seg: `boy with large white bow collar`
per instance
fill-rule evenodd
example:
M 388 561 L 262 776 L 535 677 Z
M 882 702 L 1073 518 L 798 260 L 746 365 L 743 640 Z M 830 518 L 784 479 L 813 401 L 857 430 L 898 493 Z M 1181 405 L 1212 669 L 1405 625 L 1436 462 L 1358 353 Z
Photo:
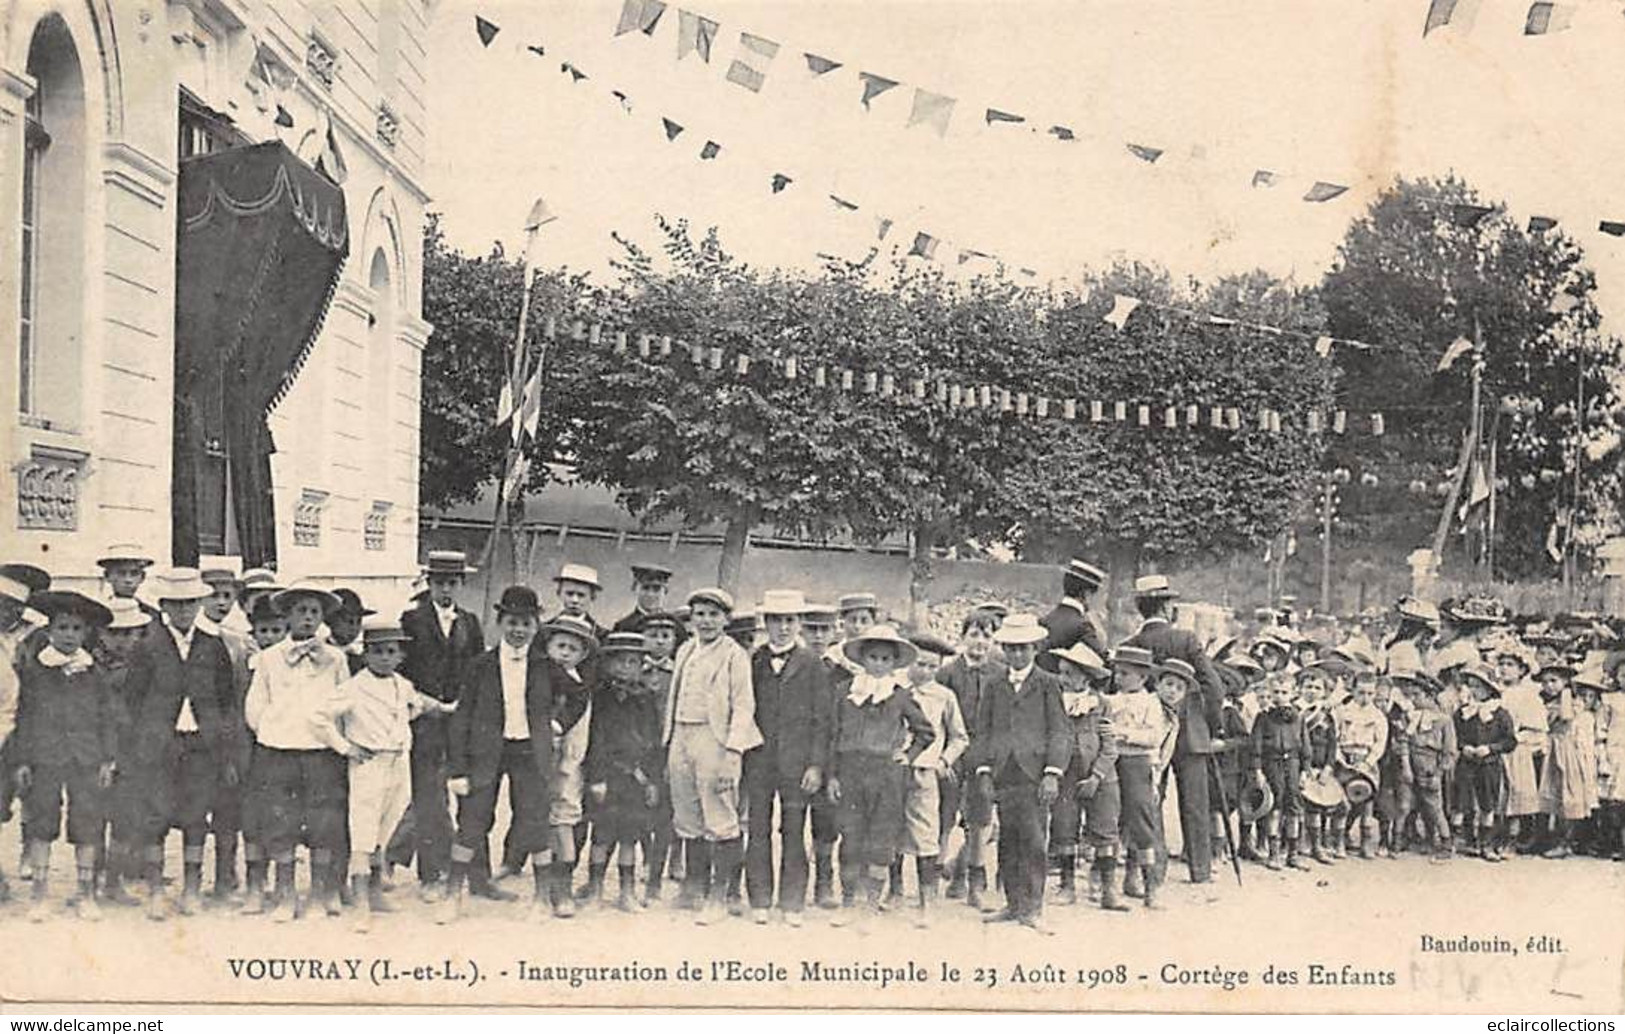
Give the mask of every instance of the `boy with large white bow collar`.
M 29 606 L 48 617 L 47 642 L 35 656 L 24 650 L 15 660 L 19 684 L 16 724 L 11 741 L 11 757 L 23 806 L 22 834 L 33 882 L 30 918 L 37 923 L 48 916 L 47 892 L 51 843 L 60 837 L 65 795 L 67 838 L 74 846 L 78 880 L 77 907 L 81 918 L 98 918 L 95 900 L 95 858 L 104 823 L 106 794 L 114 775 L 115 735 L 112 705 L 104 674 L 84 645 L 94 630 L 112 623 L 109 608 L 78 593 L 49 591 L 31 594 Z
M 1503 861 L 1503 794 L 1505 775 L 1502 757 L 1518 747 L 1516 724 L 1512 715 L 1503 705 L 1495 673 L 1484 664 L 1467 664 L 1460 669 L 1458 679 L 1467 695 L 1454 717 L 1460 755 L 1456 769 L 1456 811 L 1462 815 L 1462 830 L 1474 830 L 1474 845 L 1486 861 Z
M 839 805 L 843 843 L 841 854 L 843 907 L 831 923 L 840 926 L 853 922 L 857 890 L 862 889 L 868 914 L 877 913 L 889 866 L 901 843 L 904 822 L 906 769 L 935 741 L 935 732 L 908 687 L 906 669 L 915 660 L 918 650 L 890 626 L 876 624 L 843 644 L 846 659 L 863 667 L 837 704 L 832 739 L 834 765 L 827 789 L 831 801 Z
M 993 638 L 1003 649 L 1009 667 L 1008 686 L 990 686 L 982 699 L 970 752 L 975 776 L 997 807 L 999 820 L 998 861 L 1006 895 L 1006 909 L 985 919 L 991 922 L 1016 921 L 1040 933 L 1051 933 L 1039 922 L 1047 867 L 1046 812 L 1059 796 L 1060 781 L 1073 751 L 1072 728 L 1062 705 L 1060 680 L 1034 665 L 1037 648 L 1048 635 L 1032 614 L 1013 614 L 1003 622 Z

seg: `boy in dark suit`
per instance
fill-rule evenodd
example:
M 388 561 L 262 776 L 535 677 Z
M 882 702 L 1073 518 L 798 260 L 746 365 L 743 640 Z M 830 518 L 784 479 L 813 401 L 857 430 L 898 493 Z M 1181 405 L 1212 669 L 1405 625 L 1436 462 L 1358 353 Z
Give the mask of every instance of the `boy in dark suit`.
M 618 854 L 618 910 L 637 912 L 636 869 L 638 846 L 649 842 L 661 796 L 663 761 L 660 749 L 661 721 L 656 685 L 645 678 L 646 643 L 641 632 L 610 632 L 601 648 L 600 683 L 593 694 L 587 752 L 582 767 L 592 825 L 592 843 L 585 900 L 590 904 L 601 903 L 610 854 Z
M 1173 759 L 1173 772 L 1177 787 L 1184 852 L 1191 883 L 1212 883 L 1211 809 L 1209 799 L 1209 755 L 1213 753 L 1213 740 L 1222 723 L 1223 687 L 1207 654 L 1193 633 L 1172 625 L 1172 601 L 1179 596 L 1163 575 L 1148 575 L 1135 580 L 1135 601 L 1143 621 L 1140 630 L 1122 644 L 1149 650 L 1158 666 L 1172 658 L 1187 663 L 1196 673 L 1197 690 L 1187 694 L 1180 705 L 1178 734 Z
M 959 655 L 938 670 L 937 681 L 955 693 L 973 748 L 979 734 L 977 726 L 981 702 L 990 687 L 1008 684 L 1008 668 L 992 640 L 1006 616 L 980 606 L 962 620 Z M 973 909 L 990 910 L 992 901 L 983 898 L 987 888 L 986 856 L 994 808 L 991 800 L 984 795 L 982 782 L 972 778 L 968 749 L 958 762 L 959 779 L 945 790 L 954 798 L 945 804 L 945 815 L 957 813 L 964 830 L 963 851 L 948 864 L 950 880 L 946 895 L 950 899 L 964 898 Z
M 1089 609 L 1089 598 L 1105 584 L 1107 573 L 1093 564 L 1073 557 L 1063 570 L 1063 598 L 1052 611 L 1039 620 L 1049 635 L 1044 645 L 1046 650 L 1063 650 L 1078 642 L 1082 642 L 1097 654 L 1103 656 L 1106 650 L 1104 631 Z
M 540 625 L 540 605 L 535 593 L 522 585 L 505 589 L 497 605 L 501 641 L 470 664 L 464 674 L 458 707 L 449 720 L 447 757 L 448 787 L 458 798 L 456 835 L 450 851 L 450 883 L 437 921 L 447 923 L 460 915 L 478 850 L 488 843 L 502 780 L 507 777 L 515 850 L 532 859 L 535 888 L 533 914 L 544 915 L 552 892 L 552 859 L 548 850 L 548 806 L 553 759 L 552 715 L 554 704 L 549 660 L 534 642 Z
M 162 572 L 153 581 L 163 618 L 162 626 L 147 636 L 135 655 L 126 687 L 131 716 L 129 770 L 123 774 L 137 789 L 130 799 L 140 814 L 135 823 L 148 887 L 147 918 L 162 921 L 168 909 L 163 890 L 164 841 L 171 826 L 182 832 L 183 888 L 179 909 L 184 916 L 200 911 L 203 856 L 218 785 L 236 786 L 242 774 L 237 767 L 235 692 L 231 659 L 221 640 L 197 624 L 202 601 L 213 593 L 193 569 L 177 568 Z
M 801 635 L 806 648 L 819 658 L 825 681 L 824 691 L 827 713 L 833 715 L 837 700 L 844 695 L 853 676 L 850 670 L 830 657 L 830 651 L 841 641 L 837 626 L 837 610 L 835 606 L 808 603 L 801 616 Z M 833 909 L 839 905 L 835 883 L 835 854 L 840 835 L 839 808 L 823 793 L 816 793 L 810 803 L 812 836 L 814 849 L 813 872 L 815 906 L 821 909 Z
M 810 799 L 821 790 L 825 776 L 831 715 L 827 672 L 820 658 L 798 642 L 801 615 L 807 604 L 800 591 L 776 590 L 765 593 L 760 610 L 766 625 L 767 640 L 752 656 L 752 681 L 755 703 L 755 719 L 764 743 L 744 755 L 742 776 L 748 823 L 745 862 L 747 889 L 754 923 L 766 924 L 773 903 L 775 882 L 772 852 L 774 801 L 778 802 L 782 857 L 778 872 L 778 902 L 788 926 L 801 926 L 808 876 L 805 838 Z
M 651 615 L 663 613 L 666 609 L 666 596 L 672 573 L 670 569 L 660 565 L 647 563 L 631 564 L 635 604 L 633 610 L 615 623 L 612 630 L 618 632 L 639 631 L 642 620 Z
M 484 647 L 480 618 L 456 604 L 455 597 L 471 569 L 460 551 L 438 550 L 429 552 L 424 570 L 428 584 L 427 594 L 401 616 L 401 627 L 410 638 L 400 672 L 420 692 L 446 703 L 455 703 L 465 667 L 482 654 Z M 396 835 L 390 861 L 404 864 L 410 860 L 411 845 L 415 840 L 419 879 L 426 899 L 434 899 L 441 891 L 451 856 L 452 824 L 447 804 L 447 754 L 449 718 L 444 713 L 426 712 L 414 719 L 410 758 L 412 801 L 401 832 Z M 483 871 L 477 874 L 474 891 L 489 885 Z
M 988 917 L 989 921 L 1014 921 L 1043 934 L 1053 933 L 1040 921 L 1047 863 L 1045 812 L 1058 798 L 1060 777 L 1064 774 L 1072 752 L 1072 729 L 1062 704 L 1060 683 L 1056 677 L 1035 667 L 1036 650 L 1048 634 L 1032 615 L 1012 615 L 1002 623 L 994 639 L 1003 649 L 1009 668 L 1006 684 L 990 686 L 979 704 L 980 712 L 970 750 L 972 767 L 984 791 L 996 802 L 999 821 L 998 856 L 1007 902 L 1004 912 Z

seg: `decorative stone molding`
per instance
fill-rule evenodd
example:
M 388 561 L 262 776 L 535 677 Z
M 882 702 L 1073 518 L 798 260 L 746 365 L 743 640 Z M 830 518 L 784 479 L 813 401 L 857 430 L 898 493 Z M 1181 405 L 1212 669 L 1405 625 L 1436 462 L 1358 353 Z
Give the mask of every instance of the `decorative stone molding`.
M 393 150 L 398 144 L 400 131 L 400 122 L 398 117 L 387 103 L 381 102 L 378 108 L 376 118 L 376 135 L 379 142 Z
M 80 451 L 35 444 L 28 459 L 17 466 L 18 488 L 17 528 L 31 530 L 76 531 L 79 525 L 79 484 L 83 477 L 88 454 Z
M 116 186 L 160 209 L 164 206 L 176 176 L 175 171 L 157 159 L 126 143 L 109 141 L 103 148 L 104 166 L 103 179 L 109 185 Z
M 331 89 L 338 75 L 339 69 L 339 53 L 336 47 L 313 28 L 307 38 L 305 60 L 306 68 L 314 78 L 326 88 Z
M 364 517 L 364 548 L 370 551 L 384 551 L 387 547 L 387 535 L 388 521 L 393 504 L 387 501 L 375 500 L 370 511 Z
M 294 543 L 298 546 L 317 547 L 321 546 L 322 519 L 330 496 L 328 492 L 307 488 L 302 490 L 301 495 L 295 509 L 293 524 Z

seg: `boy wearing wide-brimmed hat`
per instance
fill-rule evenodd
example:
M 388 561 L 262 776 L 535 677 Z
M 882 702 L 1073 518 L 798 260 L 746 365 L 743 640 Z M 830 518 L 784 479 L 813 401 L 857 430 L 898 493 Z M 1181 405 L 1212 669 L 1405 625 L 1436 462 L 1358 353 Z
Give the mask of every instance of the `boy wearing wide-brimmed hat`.
M 1486 861 L 1497 862 L 1504 860 L 1505 835 L 1503 806 L 1505 782 L 1504 756 L 1514 751 L 1518 744 L 1514 717 L 1503 707 L 1497 675 L 1488 665 L 1469 663 L 1460 668 L 1457 676 L 1466 694 L 1454 718 L 1459 755 L 1456 767 L 1456 810 L 1462 817 L 1462 832 L 1471 832 L 1473 847 Z
M 643 676 L 647 649 L 643 633 L 624 631 L 606 634 L 599 652 L 599 684 L 593 696 L 587 752 L 582 767 L 592 825 L 592 843 L 585 899 L 590 904 L 601 904 L 610 856 L 616 855 L 618 874 L 617 909 L 628 912 L 637 911 L 636 872 L 638 847 L 649 843 L 662 794 L 663 768 L 660 747 L 660 712 L 654 686 Z
M 345 653 L 350 674 L 354 675 L 366 666 L 361 630 L 363 619 L 376 613 L 373 609 L 366 607 L 358 593 L 351 589 L 340 587 L 331 591 L 339 603 L 325 618 L 329 643 Z
M 549 846 L 548 814 L 554 766 L 555 673 L 544 649 L 535 642 L 540 623 L 540 604 L 534 591 L 524 586 L 505 588 L 496 606 L 500 641 L 467 666 L 457 709 L 450 719 L 447 757 L 448 787 L 458 799 L 455 836 L 450 852 L 450 879 L 438 921 L 446 923 L 460 916 L 470 881 L 485 878 L 483 870 L 474 866 L 478 855 L 488 848 L 499 790 L 506 778 L 511 812 L 511 832 L 516 853 L 531 860 L 535 885 L 533 912 L 538 918 L 547 912 L 555 878 Z
M 124 770 L 131 746 L 131 713 L 127 691 L 130 663 L 152 621 L 134 600 L 121 598 L 107 602 L 113 619 L 98 635 L 91 653 L 106 679 L 115 728 L 115 769 Z M 142 875 L 142 864 L 132 821 L 140 814 L 135 799 L 139 791 L 132 792 L 129 779 L 117 778 L 106 799 L 107 851 L 99 866 L 103 883 L 103 900 L 122 905 L 134 905 L 140 903 L 124 890 L 125 878 L 136 879 Z
M 238 770 L 233 665 L 222 641 L 198 623 L 202 602 L 213 593 L 194 568 L 163 569 L 149 583 L 163 613 L 161 625 L 149 634 L 133 658 L 126 691 L 132 707 L 130 741 L 121 778 L 130 780 L 138 815 L 134 821 L 148 888 L 148 917 L 157 920 L 165 918 L 167 906 L 163 890 L 164 842 L 171 827 L 181 830 L 183 870 L 182 914 L 191 915 L 200 910 L 203 858 L 212 809 L 219 785 L 235 785 L 244 774 Z
M 989 686 L 973 726 L 979 731 L 969 750 L 971 766 L 982 788 L 995 802 L 999 825 L 998 858 L 1006 900 L 1005 910 L 985 920 L 1016 922 L 1043 934 L 1049 932 L 1041 920 L 1047 862 L 1045 812 L 1055 802 L 1073 747 L 1071 726 L 1062 706 L 1060 680 L 1033 664 L 1039 647 L 1048 634 L 1031 614 L 1013 614 L 1002 623 L 993 640 L 1003 649 L 1008 668 L 1005 684 Z
M 682 632 L 682 626 L 673 613 L 657 612 L 640 618 L 636 630 L 643 635 L 646 649 L 644 679 L 653 698 L 660 727 L 664 729 L 665 713 L 674 666 L 674 657 Z M 682 875 L 682 851 L 673 834 L 670 795 L 664 789 L 666 762 L 663 744 L 659 750 L 658 780 L 663 786 L 652 820 L 650 840 L 645 846 L 646 871 L 642 905 L 646 908 L 659 902 L 669 859 L 672 879 L 679 880 Z
M 1104 632 L 1098 620 L 1088 607 L 1091 597 L 1101 589 L 1107 579 L 1106 572 L 1093 564 L 1078 558 L 1071 558 L 1062 569 L 1062 599 L 1051 611 L 1040 619 L 1048 634 L 1045 649 L 1063 649 L 1081 641 L 1098 655 L 1106 650 Z
M 840 635 L 838 621 L 838 609 L 835 605 L 808 603 L 801 616 L 801 637 L 807 648 L 819 659 L 824 681 L 825 710 L 831 724 L 837 700 L 843 695 L 854 674 L 841 658 L 838 662 Z M 809 806 L 813 846 L 813 900 L 818 909 L 838 908 L 835 873 L 835 853 L 840 835 L 839 809 L 824 792 L 812 794 Z
M 237 605 L 241 592 L 238 557 L 206 556 L 199 559 L 199 576 L 213 590 L 211 596 L 203 601 L 202 628 L 216 633 L 232 662 L 234 697 L 231 710 L 232 739 L 236 744 L 236 766 L 241 778 L 236 785 L 217 785 L 211 816 L 211 828 L 214 835 L 215 867 L 212 893 L 217 901 L 233 900 L 240 888 L 236 868 L 239 835 L 242 829 L 244 792 L 253 737 L 243 722 L 243 704 L 251 678 L 249 659 L 258 649 L 252 636 L 252 622 Z
M 428 586 L 424 595 L 399 617 L 403 632 L 410 637 L 400 672 L 419 691 L 444 703 L 456 701 L 466 668 L 485 651 L 481 618 L 455 602 L 468 574 L 475 572 L 461 550 L 430 550 L 422 570 Z M 415 852 L 420 886 L 426 900 L 442 896 L 449 866 L 453 829 L 446 790 L 448 719 L 446 715 L 427 710 L 414 720 L 410 757 L 412 800 L 408 813 L 390 847 L 388 863 L 407 865 Z
M 1105 715 L 1106 699 L 1099 690 L 1112 674 L 1102 658 L 1082 641 L 1065 648 L 1046 650 L 1034 663 L 1058 676 L 1062 685 L 1062 704 L 1072 727 L 1074 751 L 1051 814 L 1050 829 L 1053 853 L 1061 860 L 1059 903 L 1068 905 L 1076 902 L 1075 877 L 1076 855 L 1081 829 L 1084 851 L 1090 863 L 1089 896 L 1107 910 L 1124 911 L 1117 894 L 1116 875 L 1120 834 L 1121 800 L 1118 780 L 1116 735 Z
M 1156 757 L 1169 732 L 1171 725 L 1160 700 L 1148 689 L 1157 669 L 1150 650 L 1125 644 L 1115 649 L 1111 662 L 1116 692 L 1106 698 L 1106 713 L 1116 739 L 1118 778 L 1121 803 L 1121 839 L 1124 850 L 1124 891 L 1127 895 L 1147 898 L 1147 908 L 1155 905 L 1158 838 L 1158 812 L 1160 808 L 1155 779 Z
M 245 720 L 255 738 L 249 793 L 263 820 L 263 845 L 274 869 L 272 920 L 285 923 L 301 914 L 296 883 L 296 849 L 302 839 L 309 845 L 312 897 L 330 914 L 339 914 L 336 859 L 346 836 L 347 765 L 343 752 L 349 747 L 332 722 L 331 709 L 349 672 L 343 653 L 317 636 L 327 611 L 338 606 L 335 596 L 315 584 L 301 581 L 274 594 L 274 604 L 287 620 L 289 637 L 257 654 L 253 677 L 244 705 Z M 261 888 L 250 885 L 248 911 L 259 910 Z
M 1449 858 L 1451 849 L 1451 829 L 1445 801 L 1446 774 L 1454 768 L 1458 753 L 1454 720 L 1440 708 L 1437 697 L 1440 686 L 1423 668 L 1390 665 L 1388 676 L 1406 701 L 1396 708 L 1404 715 L 1398 722 L 1391 710 L 1389 754 L 1398 752 L 1397 805 L 1389 833 L 1391 854 L 1396 856 L 1405 850 L 1406 828 L 1414 815 L 1420 819 L 1425 839 L 1421 847 L 1439 861 Z
M 564 563 L 553 579 L 556 597 L 560 606 L 559 614 L 585 620 L 591 627 L 595 636 L 601 635 L 603 630 L 589 611 L 603 589 L 597 570 L 589 565 L 574 563 Z
M 94 633 L 112 622 L 109 608 L 76 592 L 50 591 L 31 594 L 28 605 L 47 617 L 46 642 L 37 653 L 26 651 L 16 660 L 19 692 L 10 758 L 23 805 L 22 833 L 33 882 L 30 918 L 40 922 L 48 915 L 47 893 L 51 844 L 61 835 L 65 797 L 67 838 L 74 846 L 78 879 L 77 906 L 81 919 L 99 918 L 95 897 L 95 862 L 105 820 L 106 795 L 115 773 L 114 719 L 105 676 L 86 646 Z
M 840 808 L 843 844 L 841 852 L 843 907 L 831 923 L 843 926 L 856 920 L 860 893 L 865 914 L 877 914 L 891 861 L 902 843 L 906 771 L 915 758 L 935 741 L 931 726 L 909 690 L 906 669 L 916 657 L 917 649 L 889 625 L 872 625 L 842 645 L 848 660 L 863 667 L 836 706 L 831 734 L 832 769 L 826 792 Z
M 383 849 L 405 811 L 410 798 L 409 759 L 413 719 L 426 712 L 452 713 L 457 705 L 422 694 L 398 671 L 409 639 L 397 620 L 369 613 L 361 622 L 360 638 L 365 667 L 345 682 L 332 715 L 340 732 L 353 749 L 348 752 L 349 804 L 348 827 L 350 848 L 348 870 L 358 929 L 366 929 L 373 913 L 387 910 L 383 897 Z

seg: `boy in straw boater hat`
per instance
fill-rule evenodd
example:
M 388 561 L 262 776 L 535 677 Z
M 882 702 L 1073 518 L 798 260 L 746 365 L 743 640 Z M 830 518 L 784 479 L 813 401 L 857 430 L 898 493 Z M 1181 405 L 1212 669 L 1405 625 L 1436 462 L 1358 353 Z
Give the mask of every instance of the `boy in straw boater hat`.
M 840 808 L 843 843 L 841 852 L 843 907 L 831 924 L 848 925 L 857 918 L 855 907 L 861 890 L 866 916 L 878 913 L 889 866 L 902 841 L 906 770 L 934 741 L 934 731 L 909 690 L 906 671 L 919 651 L 889 625 L 873 625 L 842 645 L 848 660 L 863 667 L 836 707 L 831 739 L 834 761 L 826 792 Z
M 1155 907 L 1155 878 L 1158 844 L 1158 802 L 1154 771 L 1156 755 L 1171 727 L 1160 700 L 1147 689 L 1156 668 L 1150 650 L 1122 644 L 1113 654 L 1112 664 L 1116 693 L 1106 698 L 1106 714 L 1116 738 L 1118 777 L 1121 806 L 1121 841 L 1127 853 L 1125 860 L 1124 894 L 1147 898 L 1147 907 Z
M 555 593 L 560 605 L 560 614 L 584 620 L 591 626 L 595 636 L 601 635 L 602 628 L 589 612 L 602 589 L 597 570 L 585 564 L 565 563 L 554 577 Z
M 800 590 L 776 589 L 764 593 L 759 610 L 765 623 L 766 640 L 751 656 L 755 722 L 764 742 L 744 755 L 742 776 L 747 815 L 745 874 L 753 922 L 766 923 L 775 898 L 788 925 L 801 925 L 809 874 L 805 843 L 811 799 L 821 791 L 827 773 L 831 714 L 826 670 L 820 657 L 800 642 L 801 616 L 808 606 Z M 774 805 L 779 813 L 778 830 L 782 855 L 776 871 L 773 863 Z
M 240 778 L 236 785 L 228 786 L 223 783 L 217 786 L 211 814 L 211 828 L 214 834 L 215 868 L 212 894 L 217 901 L 231 901 L 240 889 L 236 869 L 238 837 L 242 829 L 243 798 L 249 763 L 252 738 L 242 720 L 243 703 L 251 678 L 248 659 L 258 649 L 251 634 L 251 622 L 238 605 L 241 589 L 238 573 L 239 562 L 237 557 L 207 556 L 200 558 L 199 575 L 214 592 L 203 602 L 202 627 L 217 634 L 232 662 L 234 697 L 231 712 L 232 740 L 236 745 L 236 765 Z
M 48 916 L 47 893 L 51 844 L 61 835 L 65 797 L 67 838 L 74 846 L 78 881 L 75 901 L 81 919 L 100 918 L 94 891 L 96 855 L 104 824 L 106 793 L 111 786 L 115 769 L 114 718 L 105 675 L 85 646 L 95 632 L 112 622 L 109 608 L 76 592 L 49 591 L 30 594 L 29 605 L 48 618 L 46 641 L 37 653 L 26 651 L 16 659 L 19 691 L 10 759 L 23 806 L 22 834 L 33 882 L 30 918 L 38 923 Z
M 618 873 L 617 909 L 627 912 L 637 911 L 636 882 L 637 851 L 642 844 L 647 851 L 661 797 L 660 711 L 656 688 L 645 676 L 647 646 L 642 632 L 609 632 L 600 649 L 600 682 L 594 694 L 587 751 L 582 767 L 592 824 L 592 843 L 585 900 L 591 905 L 601 904 L 610 856 L 616 854 Z
M 1459 753 L 1456 769 L 1456 811 L 1462 815 L 1462 832 L 1471 831 L 1473 850 L 1487 861 L 1503 861 L 1504 820 L 1502 809 L 1505 775 L 1502 757 L 1517 748 L 1515 721 L 1502 704 L 1495 671 L 1484 664 L 1467 663 L 1460 668 L 1457 676 L 1465 694 L 1454 719 Z
M 409 753 L 412 737 L 412 720 L 422 713 L 450 714 L 457 706 L 419 692 L 399 671 L 408 638 L 398 621 L 374 614 L 363 618 L 360 634 L 365 667 L 343 683 L 333 714 L 340 733 L 348 743 L 349 813 L 348 819 L 350 851 L 348 866 L 358 930 L 366 930 L 373 913 L 389 910 L 383 898 L 383 849 L 410 802 Z
M 1074 751 L 1051 815 L 1051 837 L 1061 865 L 1060 904 L 1076 903 L 1075 870 L 1081 818 L 1086 852 L 1090 860 L 1089 897 L 1106 910 L 1120 911 L 1126 908 L 1118 899 L 1116 881 L 1121 805 L 1117 771 L 1117 740 L 1105 715 L 1105 700 L 1098 688 L 1112 673 L 1095 651 L 1081 641 L 1063 649 L 1050 648 L 1035 661 L 1040 667 L 1057 675 L 1062 685 L 1062 705 L 1071 723 Z
M 583 806 L 583 764 L 589 744 L 591 706 L 599 681 L 596 661 L 591 659 L 600 645 L 592 624 L 581 617 L 561 613 L 541 627 L 539 638 L 551 664 L 550 675 L 553 688 L 554 710 L 551 724 L 555 746 L 548 819 L 554 878 L 552 889 L 554 914 L 566 918 L 574 914 L 571 886 L 574 871 L 587 842 L 588 826 Z
M 137 843 L 143 854 L 150 919 L 164 920 L 168 908 L 163 889 L 164 843 L 172 826 L 182 833 L 183 889 L 179 907 L 183 915 L 195 915 L 201 908 L 203 855 L 218 785 L 235 785 L 244 774 L 237 767 L 235 692 L 231 660 L 221 640 L 198 624 L 202 601 L 213 593 L 194 568 L 173 568 L 161 571 L 148 582 L 164 615 L 160 627 L 151 631 L 133 657 L 126 689 L 131 711 L 130 748 L 122 776 L 131 782 Z
M 136 596 L 145 579 L 149 568 L 155 564 L 154 559 L 143 546 L 132 543 L 119 543 L 109 547 L 97 561 L 110 597 L 138 599 L 140 607 L 156 622 L 160 617 L 158 610 Z
M 475 864 L 480 852 L 487 849 L 503 779 L 507 781 L 514 849 L 531 859 L 535 885 L 532 912 L 537 919 L 547 913 L 555 877 L 549 845 L 548 814 L 554 768 L 555 671 L 544 649 L 534 644 L 540 625 L 540 604 L 534 591 L 524 586 L 506 587 L 496 605 L 500 641 L 475 659 L 464 672 L 462 695 L 450 720 L 447 757 L 448 787 L 457 798 L 456 835 L 450 850 L 450 882 L 436 922 L 447 923 L 459 917 L 465 905 L 469 883 L 486 875 Z
M 255 738 L 250 792 L 262 814 L 264 848 L 274 867 L 272 920 L 285 923 L 302 913 L 297 891 L 295 851 L 303 836 L 310 846 L 311 894 L 329 914 L 338 914 L 335 855 L 344 841 L 346 820 L 347 764 L 341 752 L 348 747 L 331 720 L 331 709 L 349 672 L 342 652 L 317 637 L 326 612 L 338 604 L 330 592 L 302 580 L 275 594 L 274 604 L 287 620 L 289 637 L 257 654 L 254 675 L 244 705 L 245 719 Z M 251 886 L 249 910 L 259 907 Z
M 1062 600 L 1039 621 L 1047 631 L 1046 649 L 1063 649 L 1081 641 L 1098 655 L 1106 649 L 1104 633 L 1099 622 L 1089 609 L 1089 600 L 1107 581 L 1106 571 L 1079 558 L 1071 558 L 1062 570 Z
M 703 925 L 718 922 L 726 913 L 725 901 L 729 885 L 744 863 L 740 814 L 740 782 L 743 754 L 763 742 L 755 723 L 749 655 L 722 632 L 734 606 L 731 594 L 713 586 L 692 591 L 688 599 L 694 635 L 678 649 L 667 701 L 662 739 L 668 750 L 668 776 L 675 835 L 685 842 L 686 878 L 679 906 L 702 908 L 695 921 Z
M 1009 670 L 1004 684 L 989 687 L 974 725 L 980 733 L 970 747 L 971 765 L 984 791 L 995 800 L 999 824 L 998 857 L 1006 899 L 1006 908 L 986 920 L 1017 922 L 1040 933 L 1050 933 L 1041 920 L 1047 862 L 1045 811 L 1055 802 L 1072 750 L 1072 728 L 1062 706 L 1060 680 L 1035 666 L 1036 651 L 1048 634 L 1031 614 L 1013 614 L 1002 623 L 994 639 L 1003 650 Z
M 419 691 L 444 703 L 457 700 L 465 670 L 485 651 L 481 617 L 458 605 L 455 597 L 474 570 L 460 550 L 430 550 L 423 567 L 427 592 L 399 617 L 402 630 L 408 637 L 400 673 Z M 453 829 L 447 791 L 448 716 L 427 710 L 414 719 L 410 756 L 412 802 L 385 861 L 406 866 L 415 852 L 419 882 L 425 900 L 436 900 L 443 895 L 449 866 Z

